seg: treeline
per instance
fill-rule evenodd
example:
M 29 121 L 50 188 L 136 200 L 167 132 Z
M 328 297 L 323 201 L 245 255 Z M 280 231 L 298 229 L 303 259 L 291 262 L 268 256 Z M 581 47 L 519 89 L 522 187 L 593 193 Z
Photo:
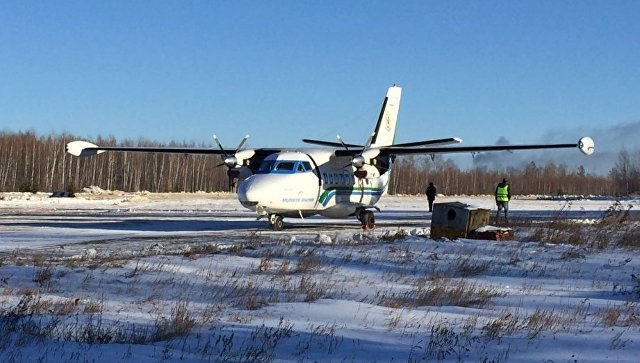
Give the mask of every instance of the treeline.
M 226 167 L 217 167 L 221 162 L 220 156 L 140 153 L 105 153 L 95 157 L 79 158 L 66 153 L 65 144 L 78 138 L 67 134 L 60 135 L 38 136 L 33 132 L 0 132 L 0 191 L 77 191 L 86 186 L 95 185 L 108 190 L 167 192 L 228 191 Z M 517 194 L 627 195 L 640 192 L 640 152 L 631 153 L 622 151 L 616 164 L 606 176 L 587 174 L 582 166 L 573 171 L 561 164 L 538 165 L 531 163 L 520 168 L 511 168 L 504 170 L 491 170 L 484 168 L 462 170 L 453 162 L 438 155 L 434 158 L 426 157 L 401 157 L 396 160 L 389 192 L 393 194 L 421 194 L 429 180 L 435 183 L 440 194 L 492 194 L 497 182 L 507 175 L 513 191 Z M 191 143 L 177 143 L 163 144 L 143 139 L 118 141 L 114 137 L 100 138 L 94 140 L 96 144 L 104 146 L 189 147 L 211 147 L 211 145 L 198 145 Z
M 461 170 L 450 160 L 437 157 L 433 160 L 427 157 L 415 157 L 399 159 L 395 166 L 390 192 L 394 194 L 413 194 L 423 192 L 429 182 L 434 182 L 439 192 L 446 195 L 459 194 L 473 195 L 488 194 L 493 194 L 496 186 L 504 177 L 508 178 L 512 193 L 530 195 L 612 195 L 618 194 L 609 176 L 590 175 L 585 172 L 584 167 L 579 167 L 575 170 L 570 170 L 564 165 L 550 162 L 545 165 L 539 166 L 532 162 L 521 168 L 510 167 L 503 170 L 493 170 L 485 168 L 474 168 L 466 170 Z
M 69 135 L 37 137 L 33 132 L 19 133 L 2 132 L 0 136 L 0 187 L 2 191 L 77 191 L 85 186 L 95 185 L 108 190 L 167 192 L 221 191 L 228 189 L 226 167 L 216 167 L 222 160 L 217 156 L 141 153 L 106 153 L 93 157 L 79 158 L 66 153 L 65 147 L 67 143 L 79 138 Z M 128 140 L 118 143 L 114 137 L 96 139 L 95 143 L 102 146 L 183 147 L 209 147 L 207 146 L 184 143 L 162 144 L 142 139 L 135 142 Z

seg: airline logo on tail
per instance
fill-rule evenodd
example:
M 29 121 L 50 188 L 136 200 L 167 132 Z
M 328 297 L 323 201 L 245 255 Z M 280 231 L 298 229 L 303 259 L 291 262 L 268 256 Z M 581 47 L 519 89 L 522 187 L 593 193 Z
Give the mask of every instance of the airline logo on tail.
M 389 88 L 386 96 L 379 116 L 371 146 L 373 147 L 380 146 L 386 146 L 394 144 L 396 127 L 398 115 L 401 96 L 401 88 L 395 85 Z

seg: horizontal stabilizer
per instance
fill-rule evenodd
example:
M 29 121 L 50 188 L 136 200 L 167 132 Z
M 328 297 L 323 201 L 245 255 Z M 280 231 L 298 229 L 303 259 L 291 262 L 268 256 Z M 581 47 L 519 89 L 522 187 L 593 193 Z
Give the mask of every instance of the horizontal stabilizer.
M 430 140 L 426 140 L 422 141 L 405 143 L 395 144 L 389 146 L 390 148 L 397 147 L 412 147 L 427 146 L 442 145 L 460 143 L 462 142 L 462 139 L 456 137 L 452 138 L 436 139 Z
M 453 144 L 462 142 L 462 139 L 455 137 L 449 138 L 427 140 L 414 142 L 403 143 L 390 145 L 388 148 L 399 147 L 414 147 L 427 146 L 442 145 Z M 357 148 L 361 149 L 365 147 L 363 145 L 349 144 L 342 144 L 338 142 L 324 141 L 320 140 L 308 139 L 301 140 L 306 143 L 334 147 L 344 147 L 345 145 L 350 148 Z
M 302 141 L 305 143 L 319 145 L 323 146 L 338 147 L 343 147 L 346 145 L 347 147 L 358 148 L 362 149 L 364 147 L 363 145 L 349 144 L 344 144 L 337 142 L 319 140 L 309 139 L 303 139 Z

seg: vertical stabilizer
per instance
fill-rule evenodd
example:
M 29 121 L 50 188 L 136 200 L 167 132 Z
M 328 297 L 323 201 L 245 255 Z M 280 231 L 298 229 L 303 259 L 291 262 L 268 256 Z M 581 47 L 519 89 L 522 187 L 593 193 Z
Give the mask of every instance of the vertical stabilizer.
M 384 101 L 377 123 L 371 145 L 371 147 L 392 145 L 394 142 L 398 114 L 401 96 L 401 88 L 394 85 L 389 88 Z

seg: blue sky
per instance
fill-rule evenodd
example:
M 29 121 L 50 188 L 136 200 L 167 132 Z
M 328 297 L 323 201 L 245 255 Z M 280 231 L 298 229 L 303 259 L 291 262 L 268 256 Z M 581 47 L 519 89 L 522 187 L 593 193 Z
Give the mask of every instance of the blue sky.
M 83 138 L 112 135 L 118 138 L 210 142 L 212 133 L 232 147 L 246 134 L 251 134 L 250 146 L 301 146 L 302 137 L 334 140 L 338 132 L 347 142 L 362 143 L 374 125 L 386 88 L 394 83 L 403 87 L 397 142 L 455 136 L 463 138 L 466 145 L 493 144 L 503 135 L 512 143 L 576 141 L 584 133 L 594 137 L 600 150 L 618 148 L 620 142 L 604 145 L 598 141 L 610 128 L 640 130 L 640 1 L 129 1 L 6 1 L 0 1 L 0 129 L 14 131 L 34 130 L 40 134 L 67 132 Z M 638 136 L 625 133 L 624 147 L 638 148 Z

